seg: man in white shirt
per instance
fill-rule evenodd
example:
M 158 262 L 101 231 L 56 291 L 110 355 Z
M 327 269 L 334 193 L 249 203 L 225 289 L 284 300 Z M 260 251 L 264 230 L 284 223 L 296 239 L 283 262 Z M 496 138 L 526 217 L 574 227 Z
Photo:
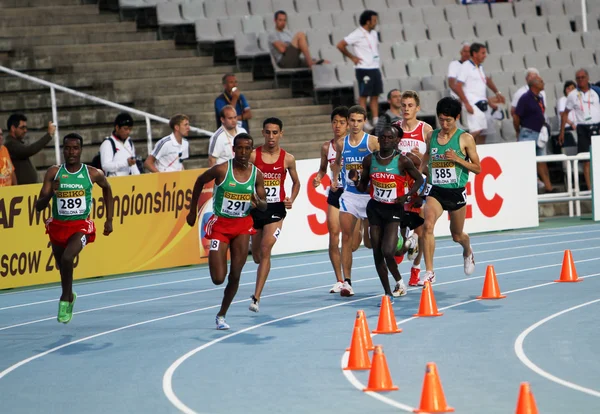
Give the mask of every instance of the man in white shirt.
M 576 80 L 577 88 L 571 91 L 567 97 L 566 107 L 564 111 L 561 115 L 561 126 L 559 140 L 561 146 L 564 142 L 564 135 L 569 113 L 575 111 L 578 153 L 589 152 L 591 144 L 591 137 L 595 135 L 600 135 L 600 88 L 590 84 L 588 71 L 584 69 L 581 69 L 576 72 Z M 585 180 L 588 189 L 591 190 L 590 168 L 589 161 L 583 163 Z
M 488 86 L 496 95 L 498 102 L 503 103 L 505 102 L 504 98 L 497 88 L 492 79 L 485 75 L 482 64 L 487 56 L 487 51 L 485 45 L 478 43 L 473 43 L 470 47 L 470 54 L 471 58 L 463 63 L 455 85 L 455 92 L 459 96 L 464 108 L 467 112 L 466 120 L 466 124 L 469 129 L 469 133 L 475 138 L 477 144 L 485 144 L 485 140 L 488 126 L 488 115 L 490 111 L 487 95 Z
M 244 128 L 238 127 L 237 114 L 232 105 L 227 105 L 222 108 L 220 115 L 221 125 L 211 137 L 209 143 L 208 158 L 209 168 L 216 164 L 221 164 L 233 158 L 233 140 L 237 134 L 248 132 Z
M 378 119 L 378 97 L 383 91 L 383 86 L 382 77 L 380 69 L 379 40 L 378 32 L 374 30 L 378 22 L 378 14 L 374 11 L 370 10 L 366 10 L 360 15 L 359 22 L 360 26 L 338 43 L 337 47 L 343 55 L 349 58 L 354 63 L 359 92 L 359 103 L 363 108 L 367 108 L 367 98 L 370 97 L 369 105 L 372 117 L 372 125 L 367 121 L 364 127 L 369 130 L 373 129 L 373 125 L 377 125 Z M 355 54 L 354 55 L 347 50 L 348 45 L 352 46 Z
M 525 79 L 526 81 L 525 85 L 521 86 L 513 95 L 511 103 L 511 116 L 514 116 L 515 110 L 520 99 L 529 89 L 529 84 L 535 79 L 541 79 L 540 74 L 538 69 L 531 67 L 526 69 L 526 75 Z M 547 102 L 545 90 L 541 90 L 541 95 L 544 101 Z
M 465 61 L 469 60 L 470 56 L 470 43 L 466 42 L 461 43 L 460 58 L 459 60 L 455 60 L 450 63 L 448 68 L 447 77 L 448 86 L 450 90 L 450 95 L 456 99 L 460 99 L 455 90 L 458 76 L 460 72 L 462 65 Z
M 116 176 L 139 175 L 140 172 L 136 164 L 136 159 L 135 148 L 132 140 L 129 136 L 133 126 L 133 119 L 129 113 L 119 113 L 115 119 L 114 124 L 114 129 L 111 135 L 104 140 L 100 147 L 100 155 L 101 167 L 107 177 Z
M 184 170 L 183 161 L 189 158 L 189 144 L 186 138 L 190 130 L 189 118 L 187 115 L 177 114 L 170 119 L 169 124 L 173 132 L 157 142 L 153 151 L 147 158 L 144 165 L 150 172 L 167 172 L 180 171 Z

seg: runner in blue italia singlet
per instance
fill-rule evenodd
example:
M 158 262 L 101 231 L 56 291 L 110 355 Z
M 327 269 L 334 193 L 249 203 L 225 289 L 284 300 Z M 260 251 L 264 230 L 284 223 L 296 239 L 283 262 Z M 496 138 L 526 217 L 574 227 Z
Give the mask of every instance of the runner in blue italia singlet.
M 469 171 L 478 174 L 481 170 L 480 162 L 476 149 L 475 141 L 471 135 L 457 128 L 456 123 L 460 115 L 462 107 L 458 100 L 447 97 L 438 102 L 436 110 L 441 128 L 428 134 L 428 151 L 424 157 L 422 166 L 429 165 L 429 182 L 426 189 L 427 201 L 424 210 L 425 220 L 424 227 L 423 242 L 426 271 L 418 283 L 423 286 L 425 282 L 435 283 L 435 275 L 433 261 L 435 242 L 433 232 L 436 222 L 442 215 L 447 210 L 450 216 L 450 228 L 453 240 L 463 246 L 464 271 L 465 275 L 471 275 L 475 269 L 474 255 L 468 234 L 463 231 L 466 213 L 466 195 L 465 186 L 469 177 Z

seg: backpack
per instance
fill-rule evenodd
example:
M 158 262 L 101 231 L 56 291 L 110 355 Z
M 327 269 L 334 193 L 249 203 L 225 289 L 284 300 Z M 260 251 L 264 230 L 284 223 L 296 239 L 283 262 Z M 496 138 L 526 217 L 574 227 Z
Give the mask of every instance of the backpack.
M 101 160 L 101 155 L 99 150 L 98 152 L 93 158 L 90 164 L 89 165 L 93 167 L 103 171 L 104 172 L 102 169 Z M 113 140 L 109 138 L 105 138 L 105 140 L 109 140 L 111 144 L 113 151 L 113 156 L 117 151 L 116 146 Z

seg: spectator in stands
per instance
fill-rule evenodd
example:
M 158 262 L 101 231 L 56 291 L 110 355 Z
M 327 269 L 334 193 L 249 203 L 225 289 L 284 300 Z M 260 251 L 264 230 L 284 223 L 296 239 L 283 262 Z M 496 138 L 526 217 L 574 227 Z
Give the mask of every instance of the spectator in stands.
M 224 106 L 229 105 L 236 109 L 238 126 L 244 129 L 249 132 L 249 125 L 248 120 L 252 118 L 252 114 L 250 106 L 244 95 L 240 91 L 238 87 L 238 82 L 234 73 L 226 73 L 221 80 L 225 91 L 215 99 L 215 112 L 217 128 L 221 127 L 221 121 L 220 117 L 221 111 Z
M 41 151 L 52 139 L 56 131 L 56 127 L 52 122 L 48 122 L 47 133 L 36 141 L 29 145 L 25 144 L 24 140 L 28 129 L 26 116 L 22 114 L 13 114 L 9 116 L 7 123 L 8 133 L 5 144 L 7 148 L 16 171 L 17 180 L 19 185 L 38 183 L 38 174 L 36 168 L 30 158 Z
M 576 89 L 576 85 L 574 81 L 569 80 L 565 82 L 563 89 L 563 94 L 564 96 L 559 99 L 557 105 L 557 114 L 560 120 L 565 109 L 566 107 L 567 97 L 570 92 Z M 567 122 L 565 128 L 565 140 L 574 143 L 575 141 L 573 133 L 576 129 L 576 119 L 574 111 L 570 111 L 567 116 Z
M 383 129 L 383 128 L 391 126 L 393 123 L 398 121 L 402 119 L 401 104 L 401 100 L 402 92 L 397 89 L 393 89 L 387 93 L 387 99 L 390 107 L 379 119 L 375 128 L 374 135 L 379 136 Z
M 0 187 L 10 186 L 13 185 L 17 185 L 16 173 L 9 154 L 7 148 L 3 144 L 4 142 L 2 129 L 0 127 Z
M 518 101 L 513 116 L 513 125 L 519 141 L 534 141 L 537 156 L 545 155 L 545 150 L 548 139 L 548 131 L 545 125 L 546 121 L 545 110 L 546 112 L 546 104 L 542 92 L 545 86 L 542 78 L 536 75 L 530 78 L 527 85 L 527 90 Z M 556 192 L 550 181 L 547 164 L 537 162 L 537 171 L 540 178 L 544 185 L 546 192 Z
M 383 86 L 382 75 L 380 69 L 379 40 L 378 32 L 374 30 L 378 22 L 378 15 L 375 11 L 369 10 L 365 10 L 359 17 L 359 27 L 352 32 L 337 44 L 337 48 L 354 63 L 359 92 L 359 105 L 366 109 L 367 98 L 370 97 L 369 105 L 371 110 L 372 120 L 372 124 L 365 122 L 365 129 L 372 130 L 374 125 L 377 125 L 378 119 L 378 97 L 383 91 Z M 348 45 L 352 46 L 355 54 L 354 55 L 347 50 Z
M 215 132 L 211 137 L 209 143 L 208 158 L 209 168 L 216 164 L 221 164 L 233 158 L 233 141 L 236 135 L 247 132 L 244 128 L 238 127 L 237 118 L 237 114 L 234 108 L 230 105 L 226 105 L 221 109 L 220 117 L 222 125 Z
M 467 113 L 466 125 L 470 133 L 475 139 L 477 144 L 485 144 L 485 136 L 487 132 L 488 124 L 488 119 L 491 113 L 487 97 L 487 88 L 489 88 L 494 92 L 499 103 L 505 103 L 504 98 L 490 77 L 486 77 L 482 64 L 487 56 L 487 51 L 485 45 L 478 43 L 473 43 L 470 47 L 470 60 L 463 62 L 459 75 L 455 84 L 455 91 L 460 98 Z
M 450 90 L 450 93 L 453 98 L 460 100 L 459 96 L 457 95 L 455 91 L 457 79 L 461 69 L 461 64 L 470 59 L 470 43 L 464 41 L 461 45 L 460 55 L 460 59 L 450 62 L 448 69 L 447 76 L 447 83 Z
M 581 69 L 576 72 L 576 80 L 577 88 L 571 91 L 567 97 L 565 109 L 561 117 L 561 126 L 559 138 L 559 144 L 564 144 L 564 136 L 569 114 L 572 110 L 575 114 L 578 153 L 589 152 L 591 144 L 591 137 L 595 135 L 600 135 L 600 88 L 590 84 L 588 71 L 584 69 Z M 590 168 L 589 161 L 583 161 L 584 174 L 587 188 L 591 190 Z
M 102 169 L 107 176 L 116 176 L 139 175 L 140 172 L 136 163 L 136 155 L 134 145 L 130 135 L 133 125 L 133 119 L 129 113 L 119 113 L 115 119 L 114 124 L 114 129 L 111 135 L 104 140 L 100 147 L 100 157 Z
M 314 64 L 318 64 L 323 63 L 323 60 L 316 61 L 312 59 L 309 49 L 306 34 L 300 31 L 293 34 L 288 30 L 286 30 L 287 20 L 287 12 L 280 10 L 274 13 L 275 29 L 269 33 L 268 40 L 271 53 L 280 68 L 293 68 L 306 67 L 310 68 Z M 301 59 L 302 54 L 305 60 Z
M 525 84 L 515 91 L 512 98 L 511 105 L 511 116 L 513 116 L 517 105 L 520 99 L 529 89 L 529 82 L 535 78 L 540 78 L 540 74 L 538 69 L 531 67 L 526 70 Z M 541 90 L 541 95 L 545 102 L 547 102 L 545 90 Z
M 186 138 L 190 130 L 189 117 L 183 114 L 177 114 L 170 119 L 169 124 L 173 132 L 157 142 L 151 155 L 148 156 L 144 163 L 145 168 L 152 172 L 165 172 L 180 171 L 184 170 L 183 161 L 189 158 L 189 144 Z

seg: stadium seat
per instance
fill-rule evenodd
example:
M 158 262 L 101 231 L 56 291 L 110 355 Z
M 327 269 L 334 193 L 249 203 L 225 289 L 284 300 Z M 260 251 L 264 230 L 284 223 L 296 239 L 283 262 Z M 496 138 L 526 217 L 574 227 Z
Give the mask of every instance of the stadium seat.
M 229 16 L 241 17 L 242 16 L 249 15 L 250 13 L 248 6 L 248 0 L 225 0 L 225 4 L 228 17 Z
M 249 0 L 250 12 L 254 15 L 273 15 L 274 12 L 273 7 L 271 0 Z

